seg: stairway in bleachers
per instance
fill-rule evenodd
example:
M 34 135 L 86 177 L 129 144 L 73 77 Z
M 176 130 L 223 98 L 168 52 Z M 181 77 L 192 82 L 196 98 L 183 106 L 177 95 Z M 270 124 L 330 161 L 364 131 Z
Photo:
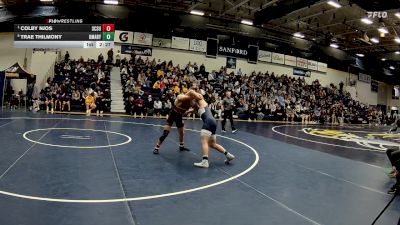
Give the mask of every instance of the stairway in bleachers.
M 112 99 L 111 106 L 111 112 L 119 113 L 123 113 L 125 112 L 123 95 L 121 81 L 120 71 L 119 67 L 113 67 L 111 71 L 110 85 L 111 93 L 111 101 Z

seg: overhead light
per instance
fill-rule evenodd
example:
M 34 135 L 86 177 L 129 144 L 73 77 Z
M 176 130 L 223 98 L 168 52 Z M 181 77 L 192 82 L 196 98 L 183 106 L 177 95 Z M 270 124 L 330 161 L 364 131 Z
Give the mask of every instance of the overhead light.
M 392 66 L 388 67 L 392 70 L 396 69 Z
M 387 34 L 388 32 L 388 31 L 385 27 L 382 27 L 378 28 L 378 31 L 384 34 Z
M 253 21 L 246 19 L 242 19 L 241 22 L 243 24 L 249 25 L 253 25 Z
M 116 0 L 104 0 L 104 4 L 108 4 L 117 5 L 120 3 Z
M 359 53 L 357 54 L 356 55 L 360 57 L 364 57 L 366 55 Z
M 191 10 L 190 13 L 191 14 L 195 15 L 204 16 L 205 13 L 203 11 L 197 10 Z
M 400 44 L 400 38 L 398 37 L 397 37 L 393 40 L 396 42 Z
M 396 51 L 395 54 L 399 55 L 400 53 L 400 51 Z
M 384 58 L 380 59 L 383 61 L 386 61 L 386 59 Z
M 39 0 L 42 2 L 53 2 L 53 0 Z
M 363 18 L 360 20 L 364 23 L 369 25 L 373 23 L 373 21 L 368 18 Z
M 375 43 L 379 43 L 379 39 L 374 37 L 374 38 L 369 39 L 371 40 L 371 42 Z
M 338 48 L 339 47 L 336 43 L 332 43 L 331 42 L 330 47 L 334 48 Z
M 400 19 L 400 12 L 395 13 L 394 15 Z
M 335 0 L 329 0 L 327 3 L 332 6 L 336 8 L 340 8 L 342 6 Z
M 294 37 L 303 38 L 305 37 L 304 34 L 301 33 L 301 32 L 297 32 L 293 34 Z

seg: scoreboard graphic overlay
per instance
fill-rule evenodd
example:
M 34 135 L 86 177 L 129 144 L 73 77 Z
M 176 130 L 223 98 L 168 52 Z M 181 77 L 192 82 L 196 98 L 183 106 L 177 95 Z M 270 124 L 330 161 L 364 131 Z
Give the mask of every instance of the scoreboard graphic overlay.
M 114 47 L 114 41 L 115 29 L 114 24 L 106 23 L 108 24 L 84 24 L 82 19 L 48 19 L 42 24 L 14 24 L 14 47 L 19 48 L 110 48 Z

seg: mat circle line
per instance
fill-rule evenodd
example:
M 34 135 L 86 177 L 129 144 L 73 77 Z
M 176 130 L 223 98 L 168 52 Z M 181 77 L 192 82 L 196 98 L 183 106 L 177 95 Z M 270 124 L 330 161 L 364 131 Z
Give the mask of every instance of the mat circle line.
M 0 194 L 19 198 L 32 200 L 52 202 L 71 203 L 112 203 L 121 202 L 138 201 L 154 199 L 175 196 L 189 193 L 207 189 L 221 185 L 239 178 L 248 173 L 256 167 L 259 161 L 259 154 L 254 148 L 247 144 L 241 141 L 226 136 L 216 135 L 222 138 L 233 141 L 242 145 L 246 147 L 251 150 L 255 157 L 254 162 L 248 168 L 241 172 L 226 179 L 217 182 L 202 186 L 185 190 L 172 192 L 168 193 L 145 196 L 136 197 L 132 197 L 113 199 L 72 199 L 51 198 L 36 196 L 26 195 L 4 191 L 0 190 Z M 11 119 L 19 119 L 42 120 L 62 120 L 83 121 L 106 122 L 115 123 L 136 124 L 140 125 L 160 127 L 165 127 L 161 125 L 146 123 L 141 123 L 124 121 L 104 120 L 79 119 L 65 118 L 45 118 L 23 117 L 9 117 L 5 118 L 0 118 L 0 120 Z M 195 132 L 200 133 L 200 131 L 191 129 L 184 129 L 186 130 Z
M 63 148 L 70 148 L 89 149 L 104 148 L 115 147 L 123 145 L 130 143 L 133 139 L 129 136 L 121 133 L 111 131 L 101 130 L 90 129 L 70 128 L 45 128 L 41 129 L 36 129 L 28 131 L 27 131 L 23 134 L 23 138 L 33 143 L 47 146 Z M 121 143 L 99 146 L 77 146 L 59 145 L 42 142 L 34 140 L 31 139 L 27 137 L 30 133 L 38 131 L 47 131 L 49 130 L 72 130 L 89 131 L 98 132 L 109 133 L 122 136 L 128 139 L 127 140 L 127 141 Z

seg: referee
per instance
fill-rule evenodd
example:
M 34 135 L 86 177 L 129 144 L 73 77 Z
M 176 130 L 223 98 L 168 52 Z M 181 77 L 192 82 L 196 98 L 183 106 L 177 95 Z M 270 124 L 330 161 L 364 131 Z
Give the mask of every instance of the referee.
M 231 91 L 226 91 L 225 93 L 225 97 L 222 101 L 223 110 L 224 114 L 222 124 L 222 132 L 226 132 L 225 127 L 227 117 L 228 118 L 229 118 L 232 130 L 232 133 L 235 133 L 237 130 L 234 126 L 232 114 L 233 114 L 233 111 L 232 111 L 234 104 L 234 100 L 231 96 Z

